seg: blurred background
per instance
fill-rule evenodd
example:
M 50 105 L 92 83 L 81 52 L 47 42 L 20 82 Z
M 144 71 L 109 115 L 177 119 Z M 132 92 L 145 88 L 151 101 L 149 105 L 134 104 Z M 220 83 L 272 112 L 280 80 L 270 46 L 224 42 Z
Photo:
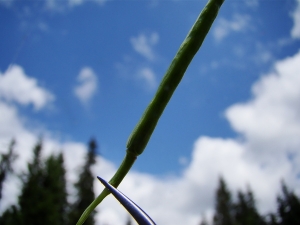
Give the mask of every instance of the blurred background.
M 96 174 L 108 180 L 115 172 L 125 155 L 127 139 L 153 96 L 174 55 L 207 1 L 157 0 L 128 0 L 124 1 L 108 0 L 53 0 L 37 1 L 0 0 L 0 151 L 1 155 L 0 178 L 1 186 L 0 213 L 3 224 L 14 224 L 9 219 L 17 217 L 28 224 L 42 224 L 46 220 L 53 224 L 70 223 L 103 188 L 96 178 Z M 183 79 L 165 110 L 146 148 L 120 186 L 120 190 L 142 207 L 158 224 L 191 225 L 201 224 L 246 224 L 245 218 L 252 218 L 248 224 L 299 224 L 290 222 L 284 223 L 284 217 L 299 222 L 299 202 L 300 156 L 300 0 L 225 0 L 217 18 L 197 55 L 193 60 Z M 89 224 L 113 225 L 131 224 L 128 214 L 111 196 L 98 207 Z M 49 203 L 34 208 L 46 195 Z M 58 199 L 62 199 L 60 206 L 48 206 Z M 52 185 L 57 196 L 45 190 Z M 28 222 L 25 217 L 31 219 L 39 215 L 42 219 Z M 43 183 L 31 191 L 32 183 Z M 221 221 L 225 214 L 230 222 Z M 30 208 L 30 212 L 22 214 L 22 210 Z

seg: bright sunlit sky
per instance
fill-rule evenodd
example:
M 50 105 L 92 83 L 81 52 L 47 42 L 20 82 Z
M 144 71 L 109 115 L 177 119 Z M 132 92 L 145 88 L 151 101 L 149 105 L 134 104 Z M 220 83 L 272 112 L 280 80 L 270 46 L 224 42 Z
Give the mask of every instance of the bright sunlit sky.
M 288 185 L 299 191 L 300 159 L 300 0 L 225 0 L 217 18 L 200 50 L 192 62 L 161 118 L 144 153 L 137 160 L 132 171 L 120 187 L 137 202 L 142 204 L 158 224 L 197 224 L 203 214 L 210 218 L 213 208 L 213 196 L 219 175 L 223 174 L 231 189 L 236 190 L 250 184 L 259 202 L 259 209 L 264 213 L 275 207 L 275 198 L 280 186 L 280 180 L 284 177 Z M 123 1 L 107 0 L 56 0 L 34 1 L 0 0 L 0 143 L 0 152 L 6 152 L 9 141 L 14 137 L 17 141 L 16 152 L 22 152 L 16 167 L 25 169 L 23 161 L 30 157 L 32 147 L 40 135 L 44 138 L 48 153 L 64 150 L 67 168 L 71 169 L 81 163 L 85 145 L 92 136 L 98 141 L 100 157 L 94 173 L 109 179 L 125 155 L 126 141 L 154 94 L 165 72 L 181 43 L 205 4 L 205 0 L 194 1 L 172 0 Z M 122 208 L 107 203 L 97 217 L 98 221 L 111 220 L 112 224 L 121 225 L 126 217 Z M 14 202 L 13 193 L 6 188 L 6 202 L 3 207 Z M 169 205 L 178 193 L 182 193 L 182 198 Z M 95 182 L 97 195 L 102 187 Z M 155 197 L 155 191 L 161 191 L 161 195 Z M 75 175 L 70 173 L 69 178 L 74 180 Z M 166 218 L 175 218 L 170 223 Z

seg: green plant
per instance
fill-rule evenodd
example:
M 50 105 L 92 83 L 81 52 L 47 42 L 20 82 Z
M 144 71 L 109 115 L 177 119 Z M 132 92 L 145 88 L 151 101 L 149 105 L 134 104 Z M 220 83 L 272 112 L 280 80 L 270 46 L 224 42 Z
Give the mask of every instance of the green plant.
M 127 146 L 126 155 L 117 171 L 109 182 L 112 186 L 117 187 L 121 182 L 128 172 L 138 156 L 143 152 L 155 128 L 158 121 L 176 88 L 180 82 L 188 66 L 199 49 L 212 25 L 224 0 L 209 0 L 207 4 L 200 14 L 187 36 L 181 45 L 163 79 L 154 97 L 146 109 L 144 113 L 128 139 Z M 84 212 L 77 223 L 77 225 L 81 225 L 95 208 L 110 192 L 106 188 L 90 205 Z

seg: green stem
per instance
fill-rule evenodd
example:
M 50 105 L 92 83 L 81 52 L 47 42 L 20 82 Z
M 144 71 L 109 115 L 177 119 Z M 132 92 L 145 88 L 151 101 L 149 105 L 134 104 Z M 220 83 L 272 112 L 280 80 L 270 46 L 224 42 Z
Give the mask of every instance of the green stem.
M 193 58 L 199 49 L 212 25 L 224 0 L 210 0 L 200 14 L 187 36 L 181 45 L 171 64 L 163 78 L 159 87 L 154 97 L 150 103 L 136 126 L 130 136 L 127 143 L 127 149 L 137 155 L 141 154 L 145 148 L 154 130 L 159 119 L 177 87 L 183 77 L 185 72 Z
M 125 158 L 123 160 L 120 166 L 114 175 L 109 182 L 109 183 L 115 187 L 119 187 L 118 186 L 126 175 L 134 163 L 136 158 L 136 156 L 135 156 L 129 152 L 126 152 Z M 96 207 L 99 203 L 100 204 L 105 197 L 111 193 L 106 189 L 104 189 L 101 193 L 86 209 L 81 216 L 76 225 L 82 225 L 85 221 L 87 218 Z
M 177 87 L 190 63 L 202 44 L 213 23 L 224 0 L 209 0 L 207 4 L 200 14 L 195 23 L 180 47 L 165 75 L 155 95 L 128 139 L 127 146 L 127 153 L 122 163 L 110 182 L 113 186 L 117 187 L 129 171 L 137 156 L 143 152 L 155 128 L 157 123 L 165 108 Z M 101 201 L 110 193 L 105 189 L 90 205 L 84 212 L 77 223 L 77 225 L 82 225 L 88 216 Z

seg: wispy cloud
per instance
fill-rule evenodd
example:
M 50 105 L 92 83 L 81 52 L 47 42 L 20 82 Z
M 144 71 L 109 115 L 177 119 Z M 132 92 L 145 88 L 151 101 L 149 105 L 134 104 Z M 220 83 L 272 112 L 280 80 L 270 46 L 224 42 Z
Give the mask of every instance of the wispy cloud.
M 153 45 L 154 46 L 158 43 L 159 39 L 159 35 L 155 32 L 153 32 L 153 33 L 147 36 L 147 35 L 143 33 L 136 37 L 132 37 L 130 40 L 131 43 L 135 51 L 140 54 L 148 60 L 154 60 L 155 56 L 153 49 Z
M 45 6 L 48 10 L 55 11 L 59 11 L 63 12 L 66 8 L 67 9 L 71 7 L 74 7 L 82 5 L 88 2 L 93 2 L 101 6 L 105 4 L 105 3 L 110 0 L 68 0 L 64 1 L 56 0 L 46 0 L 45 2 Z
M 22 67 L 17 65 L 11 65 L 7 71 L 3 75 L 0 71 L 0 98 L 4 99 L 4 100 L 12 102 L 16 102 L 23 105 L 27 105 L 32 104 L 35 110 L 39 110 L 41 109 L 54 100 L 54 95 L 45 89 L 39 86 L 37 80 L 33 78 L 26 75 Z
M 250 17 L 247 15 L 234 14 L 232 19 L 230 20 L 228 20 L 224 18 L 220 18 L 213 31 L 213 35 L 216 41 L 220 42 L 227 36 L 232 32 L 240 32 L 245 30 L 249 27 L 250 21 Z
M 75 6 L 80 5 L 89 1 L 92 2 L 98 3 L 99 5 L 103 5 L 104 3 L 108 1 L 109 0 L 68 0 L 70 6 Z
M 124 77 L 134 81 L 138 86 L 143 88 L 145 91 L 154 90 L 157 86 L 157 77 L 155 73 L 153 68 L 153 64 L 157 62 L 156 58 L 157 56 L 154 50 L 154 46 L 159 42 L 159 36 L 157 32 L 153 32 L 147 36 L 145 33 L 140 33 L 138 36 L 130 38 L 130 42 L 133 48 L 137 53 L 144 57 L 135 57 L 130 54 L 125 56 L 122 63 L 117 63 L 116 67 L 121 75 Z
M 291 35 L 293 38 L 297 38 L 300 39 L 300 0 L 297 0 L 297 5 L 295 10 L 292 14 L 292 17 L 294 21 L 294 23 L 293 27 L 291 31 Z
M 63 1 L 59 0 L 46 0 L 42 2 L 41 6 L 44 8 L 45 8 L 50 11 L 63 12 L 67 9 L 70 8 L 82 5 L 88 2 L 93 2 L 100 6 L 102 6 L 108 1 L 112 1 L 110 0 L 67 0 Z M 9 7 L 15 4 L 19 1 L 15 0 L 0 0 L 0 4 Z
M 0 4 L 2 4 L 8 7 L 11 6 L 14 1 L 15 0 L 0 0 Z
M 141 69 L 137 72 L 137 76 L 139 80 L 140 78 L 145 85 L 147 89 L 153 90 L 157 86 L 157 82 L 155 74 L 152 70 L 152 69 L 148 67 L 145 67 Z
M 87 104 L 91 99 L 94 95 L 96 93 L 98 84 L 97 83 L 97 77 L 93 70 L 89 67 L 84 67 L 80 72 L 77 78 L 78 85 L 74 88 L 74 93 L 77 98 L 84 104 Z
M 247 0 L 245 1 L 244 1 L 246 5 L 253 8 L 258 6 L 259 4 L 259 0 Z

